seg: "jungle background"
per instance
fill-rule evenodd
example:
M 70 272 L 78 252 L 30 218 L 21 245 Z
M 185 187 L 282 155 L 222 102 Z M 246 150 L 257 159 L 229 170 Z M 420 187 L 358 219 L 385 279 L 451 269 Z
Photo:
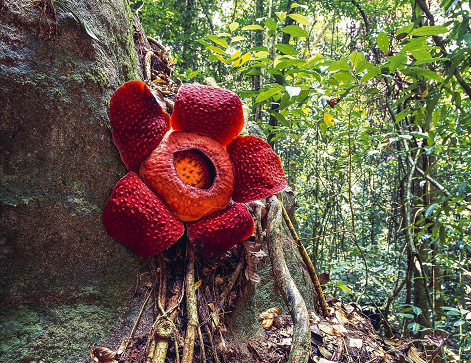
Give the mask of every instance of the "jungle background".
M 250 110 L 252 119 L 260 125 L 282 160 L 289 184 L 296 194 L 296 221 L 303 241 L 318 271 L 331 274 L 326 293 L 378 309 L 389 325 L 383 333 L 417 337 L 438 334 L 446 339 L 463 361 L 471 360 L 470 308 L 471 198 L 471 103 L 469 3 L 461 1 L 327 1 L 297 2 L 289 0 L 223 1 L 188 0 L 184 1 L 131 1 L 133 11 L 139 16 L 147 33 L 170 48 L 179 77 L 185 82 L 203 82 L 206 77 L 213 77 L 220 86 L 237 92 Z
M 215 84 L 238 93 L 247 109 L 248 120 L 258 125 L 280 157 L 297 202 L 292 210 L 293 224 L 319 275 L 330 306 L 339 302 L 356 302 L 372 320 L 381 337 L 427 345 L 437 361 L 471 362 L 471 182 L 471 147 L 470 4 L 463 1 L 371 1 L 211 0 L 121 1 L 46 0 L 26 1 L 4 0 L 0 2 L 0 165 L 0 305 L 0 360 L 7 362 L 89 362 L 89 346 L 94 342 L 116 349 L 129 332 L 154 288 L 149 278 L 149 265 L 106 235 L 100 217 L 112 186 L 126 172 L 110 136 L 107 112 L 111 94 L 127 80 L 145 78 L 140 62 L 144 54 L 135 53 L 136 33 L 147 34 L 172 70 L 170 86 L 193 82 Z M 259 328 L 258 315 L 265 309 L 284 302 L 274 292 L 270 266 L 258 265 L 261 282 L 236 283 L 231 325 L 235 335 L 250 336 Z M 302 264 L 298 255 L 289 252 L 290 266 L 309 308 L 314 307 L 305 271 L 293 271 Z M 155 318 L 150 311 L 134 334 L 133 350 L 144 352 L 145 337 Z M 168 68 L 152 73 L 153 84 L 165 88 L 169 83 Z M 231 272 L 237 262 L 212 266 L 214 272 Z M 198 265 L 202 286 L 206 288 L 203 267 Z M 423 362 L 406 355 L 398 361 Z M 133 14 L 142 22 L 143 30 L 133 21 Z

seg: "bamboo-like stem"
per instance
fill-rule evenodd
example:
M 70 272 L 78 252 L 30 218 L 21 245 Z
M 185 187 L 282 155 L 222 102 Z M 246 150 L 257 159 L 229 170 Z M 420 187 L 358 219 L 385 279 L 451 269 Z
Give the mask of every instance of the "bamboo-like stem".
M 269 209 L 268 213 L 267 236 L 267 241 L 269 254 L 272 266 L 273 275 L 285 302 L 290 312 L 293 322 L 293 333 L 292 344 L 288 359 L 288 363 L 304 363 L 308 362 L 311 349 L 311 338 L 309 320 L 309 315 L 304 301 L 288 269 L 283 253 L 281 237 L 283 208 L 281 204 L 276 196 L 270 196 L 268 200 Z
M 189 241 L 187 243 L 187 258 L 185 282 L 185 286 L 187 309 L 187 313 L 188 321 L 181 363 L 192 363 L 193 359 L 196 332 L 198 324 L 197 304 L 195 290 L 195 273 L 194 268 L 195 256 L 195 252 Z
M 325 317 L 329 316 L 329 313 L 327 305 L 324 294 L 315 269 L 310 258 L 295 229 L 289 217 L 285 208 L 281 202 L 282 210 L 284 219 L 288 227 L 295 242 L 299 252 L 307 269 L 315 288 L 318 298 L 320 306 Z

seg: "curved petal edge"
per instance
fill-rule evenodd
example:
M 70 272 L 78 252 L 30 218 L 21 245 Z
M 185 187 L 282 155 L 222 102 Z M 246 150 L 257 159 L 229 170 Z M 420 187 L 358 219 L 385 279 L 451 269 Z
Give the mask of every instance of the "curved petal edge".
M 194 222 L 187 223 L 187 234 L 189 239 L 195 248 L 201 247 L 206 258 L 216 257 L 227 251 L 240 242 L 244 241 L 252 235 L 254 230 L 254 221 L 247 208 L 244 204 L 234 203 L 225 209 L 212 214 Z
M 129 171 L 137 171 L 140 164 L 158 145 L 167 131 L 170 129 L 170 117 L 161 107 L 145 83 L 141 81 L 135 80 L 126 83 L 114 92 L 111 99 L 109 115 L 111 127 L 112 137 L 120 153 L 122 159 Z
M 168 209 L 160 200 L 139 178 L 134 172 L 130 172 L 120 179 L 113 189 L 112 193 L 104 209 L 102 220 L 109 235 L 142 257 L 150 257 L 169 247 L 177 241 L 184 234 L 184 225 L 170 213 Z
M 183 85 L 179 89 L 171 119 L 171 125 L 174 131 L 183 131 L 192 132 L 215 139 L 225 146 L 239 135 L 244 125 L 244 118 L 241 101 L 237 95 L 231 91 L 202 85 Z
M 235 183 L 234 184 L 233 200 L 240 203 L 244 203 L 268 197 L 277 193 L 286 188 L 287 184 L 280 158 L 273 150 L 270 145 L 258 137 L 250 136 L 239 136 L 226 147 L 233 165 Z

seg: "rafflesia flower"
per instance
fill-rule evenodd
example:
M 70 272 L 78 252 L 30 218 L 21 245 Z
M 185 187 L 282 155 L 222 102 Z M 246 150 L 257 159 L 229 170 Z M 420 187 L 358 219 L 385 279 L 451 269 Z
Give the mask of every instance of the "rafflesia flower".
M 254 229 L 254 222 L 244 203 L 260 199 L 279 192 L 285 188 L 286 181 L 280 160 L 268 144 L 259 138 L 251 136 L 238 136 L 244 126 L 244 120 L 241 102 L 237 95 L 229 91 L 200 85 L 183 85 L 178 92 L 172 116 L 164 112 L 145 83 L 131 80 L 120 88 L 112 95 L 109 114 L 113 139 L 128 170 L 127 174 L 115 186 L 103 212 L 103 221 L 108 234 L 142 257 L 152 256 L 174 244 L 185 232 L 195 248 L 202 248 L 206 257 L 219 255 L 251 236 Z

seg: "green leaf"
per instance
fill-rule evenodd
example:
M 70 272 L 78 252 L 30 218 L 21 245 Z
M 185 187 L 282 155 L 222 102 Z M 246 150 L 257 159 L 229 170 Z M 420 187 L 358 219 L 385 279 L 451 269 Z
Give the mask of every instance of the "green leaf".
M 387 52 L 389 48 L 389 39 L 386 33 L 382 32 L 378 33 L 377 42 L 378 47 L 382 50 L 383 53 L 387 53 Z
M 361 78 L 360 82 L 363 83 L 364 83 L 376 76 L 380 74 L 381 74 L 381 70 L 379 68 L 375 67 L 373 68 L 372 68 Z
M 353 291 L 349 288 L 347 286 L 343 285 L 343 282 L 340 282 L 336 284 L 336 287 L 340 288 L 340 289 L 349 293 L 353 293 Z
M 231 43 L 233 43 L 244 40 L 247 38 L 243 36 L 236 36 L 232 38 L 231 39 Z
M 243 65 L 248 61 L 252 59 L 252 55 L 250 53 L 246 53 L 240 58 L 240 62 L 239 66 L 242 66 Z
M 335 73 L 333 77 L 338 81 L 346 84 L 351 83 L 353 83 L 357 80 L 347 71 L 340 71 L 336 73 Z
M 334 118 L 328 113 L 324 113 L 323 120 L 325 124 L 330 125 L 334 125 Z
M 440 82 L 444 81 L 443 80 L 441 76 L 437 73 L 431 70 L 423 68 L 413 67 L 410 69 L 415 71 L 417 75 Z
M 264 23 L 267 28 L 271 31 L 275 31 L 277 27 L 277 25 L 276 21 L 271 18 L 267 18 Z
M 271 112 L 270 114 L 274 116 L 280 124 L 286 127 L 290 127 L 290 123 L 281 113 L 277 112 Z
M 188 74 L 186 78 L 189 79 L 194 78 L 198 73 L 199 75 L 200 70 L 195 70 L 197 71 L 193 71 Z
M 276 15 L 280 21 L 284 21 L 285 17 L 286 19 L 286 15 L 287 13 L 285 12 L 275 12 Z
M 305 16 L 301 14 L 293 13 L 295 14 L 289 14 L 288 16 L 297 22 L 301 24 L 308 25 L 310 25 L 310 23 L 309 19 Z
M 277 88 L 270 88 L 265 91 L 261 92 L 256 98 L 256 103 L 262 102 L 281 92 L 283 89 L 284 88 L 280 88 L 276 87 Z
M 355 51 L 353 51 L 350 56 L 351 62 L 354 68 L 356 69 L 360 63 L 360 62 L 364 61 L 365 57 L 363 53 Z
M 391 72 L 392 72 L 398 68 L 401 64 L 407 60 L 407 56 L 404 54 L 400 53 L 396 55 L 391 57 L 387 57 L 388 61 L 389 61 L 388 66 Z
M 82 24 L 85 31 L 91 38 L 97 41 L 99 41 L 99 39 L 97 37 L 89 27 L 87 23 L 84 20 Z
M 328 70 L 332 72 L 340 70 L 345 70 L 349 71 L 351 69 L 348 63 L 346 58 L 343 58 L 343 59 L 333 62 L 328 66 Z
M 427 209 L 425 213 L 425 217 L 428 218 L 434 211 L 436 209 L 438 205 L 437 203 L 433 203 L 435 204 L 430 205 Z
M 75 4 L 69 0 L 66 0 L 62 1 L 54 1 L 54 4 L 66 11 L 70 12 L 73 16 L 79 23 L 83 29 L 91 38 L 95 40 L 101 44 L 101 42 L 98 38 L 93 32 L 84 19 L 81 13 Z
M 282 28 L 282 30 L 283 32 L 289 34 L 294 37 L 303 38 L 308 38 L 308 36 L 309 36 L 307 31 L 296 25 L 289 25 Z
M 447 315 L 456 316 L 460 316 L 462 315 L 460 309 L 452 307 L 447 307 L 445 306 L 440 308 L 447 311 L 446 313 Z
M 213 46 L 208 46 L 207 49 L 214 53 L 218 53 L 225 56 L 227 55 L 225 51 L 223 49 Z
M 233 32 L 239 27 L 239 23 L 237 22 L 231 22 L 233 23 L 229 24 L 229 28 L 231 32 Z
M 418 60 L 413 64 L 415 65 L 419 65 L 423 64 L 436 62 L 438 61 L 443 62 L 448 60 L 448 58 L 446 57 L 433 57 L 429 58 L 425 58 L 420 60 Z
M 409 34 L 414 27 L 414 24 L 410 24 L 406 26 L 401 28 L 397 29 L 396 34 L 398 37 L 402 35 L 406 35 Z
M 298 51 L 296 51 L 292 45 L 280 43 L 279 44 L 275 44 L 275 48 L 284 54 L 289 55 L 298 55 Z
M 217 59 L 218 60 L 226 64 L 227 64 L 231 61 L 227 59 L 226 59 L 220 55 L 218 54 L 214 54 L 214 53 L 210 55 L 209 60 L 212 61 Z
M 412 55 L 416 60 L 420 60 L 430 58 L 432 57 L 430 52 L 426 50 L 422 49 L 418 49 L 416 50 L 411 50 L 410 52 Z
M 405 317 L 403 318 L 413 319 L 414 317 L 414 315 L 413 314 L 403 313 L 397 313 L 394 315 Z
M 327 125 L 323 122 L 319 122 L 319 128 L 323 134 L 325 134 L 327 130 Z
M 305 5 L 300 4 L 296 3 L 292 3 L 291 5 L 291 9 L 295 8 L 300 7 L 307 9 L 308 7 Z
M 208 35 L 207 38 L 214 42 L 216 44 L 222 46 L 225 50 L 228 46 L 228 43 L 223 39 L 215 35 Z
M 412 36 L 434 36 L 446 33 L 449 31 L 446 27 L 442 26 L 424 26 L 413 30 L 410 34 Z
M 253 47 L 247 50 L 249 52 L 255 52 L 264 51 L 268 52 L 268 48 L 264 46 L 255 46 L 257 47 Z
M 265 29 L 261 26 L 257 24 L 251 24 L 253 25 L 248 25 L 241 28 L 241 30 L 245 31 L 246 30 L 261 30 Z
M 423 37 L 418 37 L 420 38 L 413 38 L 407 41 L 405 45 L 401 48 L 401 53 L 408 51 L 417 50 L 421 49 L 422 50 L 428 49 L 427 38 Z
M 237 58 L 241 55 L 241 52 L 239 51 L 237 51 L 233 53 L 230 58 L 231 60 L 235 60 Z

